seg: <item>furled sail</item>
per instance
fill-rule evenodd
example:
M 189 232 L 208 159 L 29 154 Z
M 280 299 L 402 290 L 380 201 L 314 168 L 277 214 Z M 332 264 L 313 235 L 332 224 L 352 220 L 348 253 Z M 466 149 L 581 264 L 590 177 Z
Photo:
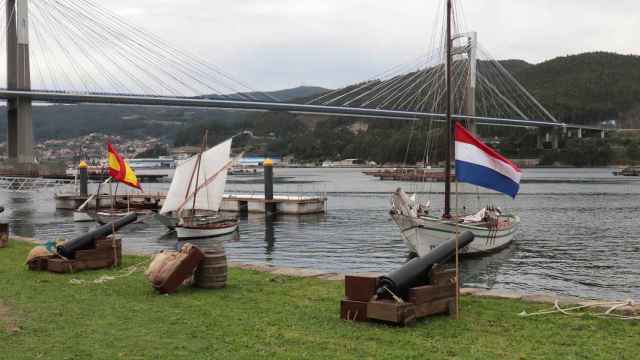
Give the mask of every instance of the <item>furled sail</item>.
M 230 139 L 202 153 L 200 163 L 200 167 L 198 172 L 198 154 L 192 157 L 177 166 L 168 192 L 162 208 L 160 214 L 190 209 L 218 211 L 222 199 L 227 176 L 227 168 L 230 164 L 230 155 L 232 139 Z M 194 195 L 196 200 L 194 205 Z

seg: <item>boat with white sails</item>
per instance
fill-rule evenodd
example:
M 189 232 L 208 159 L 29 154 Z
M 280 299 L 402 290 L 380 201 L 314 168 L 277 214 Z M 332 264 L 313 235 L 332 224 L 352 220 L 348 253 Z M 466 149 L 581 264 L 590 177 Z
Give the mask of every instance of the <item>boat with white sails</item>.
M 167 196 L 159 213 L 156 218 L 169 228 L 176 231 L 179 240 L 213 237 L 234 232 L 238 229 L 238 219 L 218 212 L 222 201 L 227 176 L 227 171 L 231 164 L 230 154 L 232 138 L 206 151 L 206 133 L 203 142 L 203 151 L 179 164 L 176 168 Z
M 444 68 L 446 72 L 446 110 L 447 118 L 444 182 L 445 180 L 444 207 L 442 213 L 432 214 L 428 204 L 423 205 L 416 202 L 415 195 L 410 197 L 400 188 L 392 196 L 391 216 L 400 229 L 402 238 L 413 255 L 424 256 L 442 243 L 465 231 L 471 231 L 475 236 L 473 241 L 466 248 L 460 250 L 460 254 L 483 254 L 497 251 L 509 245 L 513 240 L 521 219 L 517 215 L 503 214 L 498 207 L 491 205 L 471 214 L 452 208 L 452 194 L 451 187 L 453 175 L 452 158 L 455 154 L 456 165 L 455 176 L 458 181 L 492 189 L 514 197 L 518 191 L 521 174 L 520 169 L 510 161 L 485 144 L 470 131 L 466 129 L 452 117 L 452 104 L 454 97 L 452 85 L 452 51 L 469 51 L 470 73 L 467 83 L 467 94 L 455 97 L 459 99 L 464 99 L 466 115 L 475 115 L 475 75 L 476 61 L 475 55 L 476 39 L 475 34 L 468 35 L 470 44 L 465 47 L 454 47 L 454 40 L 463 37 L 459 34 L 452 38 L 452 0 L 447 0 L 447 7 L 445 44 L 446 48 L 446 64 Z

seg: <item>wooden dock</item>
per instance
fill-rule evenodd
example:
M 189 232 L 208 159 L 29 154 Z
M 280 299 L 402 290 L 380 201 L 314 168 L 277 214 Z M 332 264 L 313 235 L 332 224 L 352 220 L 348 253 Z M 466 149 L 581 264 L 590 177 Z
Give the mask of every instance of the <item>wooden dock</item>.
M 265 213 L 265 203 L 275 203 L 276 212 L 282 214 L 299 215 L 325 213 L 326 209 L 327 199 L 326 195 L 312 196 L 286 195 L 275 195 L 273 200 L 265 201 L 264 195 L 258 194 L 224 194 L 221 206 L 221 211 L 243 213 Z M 143 208 L 159 211 L 166 197 L 166 193 L 162 192 L 134 194 L 119 194 L 113 198 L 107 194 L 102 194 L 88 203 L 86 209 L 90 210 L 110 208 L 114 202 L 116 208 Z M 77 193 L 70 193 L 66 194 L 55 194 L 56 209 L 75 210 L 85 202 L 88 198 Z
M 376 177 L 384 181 L 400 181 L 423 182 L 443 182 L 445 178 L 445 172 L 441 169 L 408 168 L 399 168 L 397 169 L 388 169 L 362 172 L 366 175 Z M 453 172 L 451 176 L 454 176 Z

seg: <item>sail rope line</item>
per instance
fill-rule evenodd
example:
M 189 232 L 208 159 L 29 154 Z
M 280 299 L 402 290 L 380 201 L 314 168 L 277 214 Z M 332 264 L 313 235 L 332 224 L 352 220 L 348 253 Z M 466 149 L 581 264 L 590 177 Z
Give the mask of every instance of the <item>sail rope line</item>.
M 409 139 L 408 142 L 405 153 L 404 160 L 404 165 L 407 166 L 408 157 L 413 137 L 416 124 L 418 122 L 417 118 L 414 122 L 413 120 L 412 122 Z
M 66 1 L 53 0 L 44 5 L 37 2 L 31 3 L 35 49 L 38 50 L 33 58 L 35 62 L 36 78 L 34 82 L 42 85 L 46 89 L 63 89 L 89 92 L 111 90 L 116 83 L 120 83 L 117 89 L 131 92 L 132 87 L 136 90 L 160 95 L 165 93 L 189 95 L 197 89 L 199 94 L 205 93 L 199 89 L 211 89 L 216 95 L 226 96 L 209 84 L 214 83 L 229 89 L 234 97 L 249 99 L 256 98 L 250 93 L 243 93 L 244 89 L 250 90 L 250 87 L 232 78 L 220 70 L 191 54 L 177 50 L 158 38 L 131 24 L 114 13 L 102 7 L 93 1 L 72 0 Z M 143 84 L 127 74 L 131 68 L 139 70 L 142 80 L 151 84 Z M 112 49 L 121 55 L 114 57 L 104 56 L 104 49 Z M 62 68 L 74 68 L 78 70 L 71 74 Z M 59 76 L 71 78 L 68 82 L 59 81 Z M 129 86 L 122 86 L 122 79 L 126 82 Z M 4 14 L 11 19 L 13 15 Z M 60 35 L 55 38 L 49 34 Z M 272 98 L 269 94 L 261 96 Z M 46 45 L 49 51 L 43 51 Z
M 180 66 L 184 66 L 190 71 L 195 71 L 194 76 L 189 76 L 191 81 L 195 80 L 198 81 L 203 75 L 216 83 L 236 93 L 232 95 L 251 100 L 257 100 L 257 98 L 250 93 L 253 92 L 276 101 L 280 101 L 276 97 L 257 91 L 245 83 L 229 75 L 213 64 L 195 55 L 180 49 L 178 49 L 151 32 L 147 32 L 140 27 L 126 21 L 120 16 L 104 7 L 102 7 L 96 2 L 92 0 L 78 0 L 82 3 L 89 6 L 75 5 L 83 9 L 92 8 L 104 20 L 111 21 L 114 27 L 117 29 L 125 28 L 124 33 L 129 33 L 136 34 L 151 44 L 151 46 L 163 52 L 167 52 L 169 56 L 164 56 L 164 58 L 172 61 Z M 235 84 L 231 86 L 211 77 L 209 71 L 213 71 L 219 76 Z M 235 87 L 236 85 L 249 91 L 244 93 Z M 183 65 L 181 61 L 175 59 L 180 58 L 185 60 Z

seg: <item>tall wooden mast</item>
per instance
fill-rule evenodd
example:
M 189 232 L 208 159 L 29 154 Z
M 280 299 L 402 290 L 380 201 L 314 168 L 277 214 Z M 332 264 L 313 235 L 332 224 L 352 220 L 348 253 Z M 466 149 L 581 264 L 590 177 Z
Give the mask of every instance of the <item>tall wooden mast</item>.
M 443 218 L 451 218 L 451 168 L 454 140 L 454 125 L 451 116 L 451 106 L 452 98 L 451 89 L 451 66 L 452 38 L 451 34 L 452 10 L 452 0 L 447 0 L 446 29 L 446 99 L 447 141 L 447 145 L 445 169 L 445 190 L 444 211 Z

